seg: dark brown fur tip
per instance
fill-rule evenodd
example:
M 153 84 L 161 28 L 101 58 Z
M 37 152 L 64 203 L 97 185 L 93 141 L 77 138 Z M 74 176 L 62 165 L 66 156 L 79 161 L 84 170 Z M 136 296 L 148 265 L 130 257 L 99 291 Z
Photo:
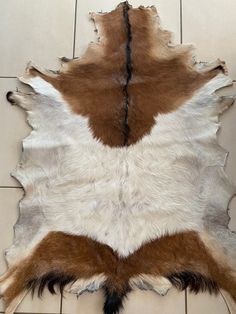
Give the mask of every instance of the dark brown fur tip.
M 8 91 L 10 92 L 7 92 L 6 97 L 7 101 L 11 103 L 12 104 L 14 104 L 14 101 L 12 97 L 13 96 L 13 92 L 12 91 Z
M 26 289 L 31 291 L 33 296 L 36 290 L 37 290 L 38 297 L 42 297 L 44 291 L 46 286 L 51 294 L 57 294 L 56 287 L 58 287 L 58 292 L 62 293 L 64 289 L 65 286 L 76 281 L 76 278 L 73 276 L 63 274 L 55 272 L 49 272 L 41 277 L 34 279 L 30 280 L 26 285 Z
M 217 284 L 210 278 L 206 277 L 199 273 L 185 271 L 183 272 L 177 273 L 173 273 L 167 276 L 167 280 L 168 278 L 174 287 L 175 286 L 178 290 L 182 291 L 188 288 L 190 292 L 192 292 L 196 294 L 200 292 L 208 292 L 211 294 L 218 294 L 219 290 L 219 288 Z

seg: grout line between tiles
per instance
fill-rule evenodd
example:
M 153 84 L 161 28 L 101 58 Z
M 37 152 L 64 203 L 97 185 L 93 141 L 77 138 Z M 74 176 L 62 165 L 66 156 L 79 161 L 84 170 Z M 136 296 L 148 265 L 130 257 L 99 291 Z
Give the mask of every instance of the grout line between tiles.
M 0 186 L 0 189 L 23 189 L 23 187 L 19 186 Z
M 225 304 L 228 311 L 228 314 L 232 314 L 228 304 L 225 298 L 225 297 L 221 291 L 219 291 L 220 294 Z
M 62 290 L 60 301 L 60 314 L 62 314 L 63 306 L 63 292 Z
M 0 76 L 0 80 L 2 78 L 17 78 L 17 76 Z M 0 313 L 1 313 L 1 312 L 0 311 Z
M 185 291 L 185 314 L 188 314 L 188 293 L 186 288 Z
M 182 45 L 183 41 L 183 0 L 180 0 L 180 42 Z
M 75 0 L 75 6 L 74 21 L 74 31 L 73 46 L 73 58 L 75 58 L 75 50 L 76 38 L 76 34 L 77 18 L 77 10 L 78 0 Z

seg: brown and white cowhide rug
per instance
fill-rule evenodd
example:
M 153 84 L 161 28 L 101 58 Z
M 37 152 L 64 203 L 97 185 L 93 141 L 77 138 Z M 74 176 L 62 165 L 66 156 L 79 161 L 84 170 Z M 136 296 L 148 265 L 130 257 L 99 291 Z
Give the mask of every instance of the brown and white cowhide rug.
M 20 216 L 15 228 L 15 241 L 6 254 L 10 269 L 0 279 L 1 292 L 6 304 L 6 313 L 13 313 L 27 292 L 37 290 L 40 296 L 46 286 L 54 294 L 56 285 L 78 295 L 86 291 L 104 290 L 105 297 L 104 314 L 118 313 L 122 305 L 122 299 L 133 289 L 153 290 L 163 296 L 172 285 L 181 290 L 188 287 L 194 292 L 207 291 L 214 293 L 222 289 L 232 303 L 236 300 L 236 235 L 228 229 L 227 207 L 236 190 L 229 181 L 224 171 L 227 152 L 218 145 L 216 134 L 219 127 L 219 115 L 233 103 L 234 97 L 218 97 L 215 91 L 232 83 L 226 75 L 224 63 L 218 60 L 211 64 L 193 62 L 191 46 L 170 44 L 170 32 L 160 29 L 156 8 L 132 8 L 126 1 L 109 13 L 92 15 L 96 25 L 100 40 L 92 44 L 81 58 L 72 60 L 62 58 L 62 67 L 59 72 L 48 71 L 30 65 L 21 81 L 34 88 L 34 93 L 9 92 L 7 98 L 13 104 L 17 104 L 26 110 L 33 131 L 23 142 L 23 157 L 14 175 L 24 188 L 25 196 L 20 203 Z

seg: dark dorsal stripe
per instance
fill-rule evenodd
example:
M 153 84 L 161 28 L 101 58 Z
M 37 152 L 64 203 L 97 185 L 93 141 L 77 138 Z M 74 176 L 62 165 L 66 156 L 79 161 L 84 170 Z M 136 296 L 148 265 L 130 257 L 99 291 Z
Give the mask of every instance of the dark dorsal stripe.
M 128 91 L 129 83 L 132 77 L 132 61 L 131 46 L 132 36 L 131 25 L 129 19 L 129 11 L 130 7 L 127 1 L 123 3 L 123 8 L 124 22 L 126 27 L 127 33 L 126 55 L 126 68 L 127 74 L 126 83 L 123 90 L 124 94 L 124 108 L 125 112 L 124 119 L 124 146 L 128 145 L 128 141 L 129 137 L 130 129 L 128 121 L 129 109 L 130 102 L 129 101 L 129 93 Z

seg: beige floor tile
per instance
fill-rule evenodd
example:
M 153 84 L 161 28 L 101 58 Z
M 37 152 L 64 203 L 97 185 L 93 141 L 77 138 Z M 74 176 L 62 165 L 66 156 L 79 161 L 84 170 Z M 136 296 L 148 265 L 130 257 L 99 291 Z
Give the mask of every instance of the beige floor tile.
M 58 295 L 52 295 L 48 293 L 50 292 L 45 291 L 45 292 L 42 299 L 39 298 L 35 296 L 33 299 L 31 295 L 26 296 L 22 303 L 16 311 L 20 313 L 24 312 L 32 314 L 35 313 L 35 314 L 42 313 L 60 313 L 60 296 Z
M 30 59 L 37 63 L 49 68 L 57 68 L 57 57 L 64 55 L 69 57 L 72 56 L 73 44 L 74 12 L 75 0 L 40 0 L 36 1 L 28 0 L 9 0 L 7 1 L 1 1 L 0 20 L 1 20 L 0 37 L 1 56 L 0 61 L 0 76 L 17 76 L 23 72 L 26 63 Z
M 234 231 L 235 233 L 236 231 L 236 197 L 234 197 L 234 198 L 231 202 L 229 207 L 230 209 L 230 214 L 231 220 L 229 225 L 230 229 Z
M 66 293 L 64 293 L 64 296 L 62 306 L 62 313 L 65 314 L 103 314 L 103 306 L 104 302 L 103 295 L 102 291 L 99 291 L 92 294 L 89 293 L 85 293 L 78 298 L 74 295 Z
M 235 41 L 236 35 L 235 18 L 236 4 L 235 0 L 216 1 L 210 0 L 211 1 L 201 0 L 183 0 L 183 39 L 184 43 L 194 43 L 197 49 L 196 52 L 197 58 L 203 61 L 210 61 L 216 58 L 220 58 L 226 61 L 231 75 L 236 80 L 236 64 L 235 60 L 236 50 L 236 45 Z
M 11 90 L 16 90 L 17 85 L 21 91 L 27 89 L 22 84 L 18 83 L 16 79 L 0 79 L 0 121 L 0 166 L 0 186 L 19 186 L 18 182 L 10 176 L 10 172 L 15 168 L 19 160 L 22 148 L 22 139 L 28 135 L 30 131 L 30 129 L 26 123 L 26 116 L 23 110 L 16 106 L 11 106 L 9 102 L 6 99 L 6 93 Z
M 167 296 L 163 297 L 159 296 L 152 292 L 136 291 L 131 293 L 127 299 L 124 303 L 124 308 L 121 312 L 121 314 L 161 314 L 185 314 L 185 297 L 184 293 L 179 293 L 174 289 L 169 292 Z M 77 300 L 75 296 L 66 295 L 63 304 L 63 314 L 103 314 L 102 307 L 103 309 L 104 299 L 101 291 L 93 294 L 84 294 Z
M 96 35 L 94 31 L 94 27 L 93 23 L 89 19 L 89 12 L 106 12 L 114 9 L 121 1 L 119 0 L 113 0 L 109 1 L 105 0 L 96 1 L 92 0 L 79 0 L 77 10 L 78 14 L 77 16 L 76 39 L 76 55 L 78 56 L 82 54 L 86 49 L 89 43 L 92 41 L 96 42 Z M 180 41 L 180 15 L 179 0 L 173 0 L 169 1 L 163 0 L 130 0 L 129 2 L 135 7 L 141 5 L 147 6 L 151 5 L 155 5 L 158 9 L 162 24 L 161 22 L 162 27 L 167 29 L 173 32 L 174 36 L 174 41 L 178 44 Z
M 22 198 L 23 194 L 22 189 L 13 188 L 9 189 L 0 189 L 0 211 L 1 215 L 0 226 L 1 233 L 0 242 L 0 273 L 2 274 L 6 269 L 6 264 L 4 258 L 4 250 L 12 244 L 13 240 L 13 227 L 18 217 L 18 211 L 17 207 L 18 201 Z M 35 297 L 32 301 L 31 295 L 27 296 L 17 310 L 17 312 L 40 313 L 59 313 L 60 309 L 60 296 L 49 296 L 48 293 L 45 293 L 44 298 L 41 300 Z M 4 304 L 0 303 L 0 310 L 3 310 L 3 305 Z
M 229 314 L 227 307 L 221 295 L 217 296 L 219 297 L 212 296 L 208 294 L 201 294 L 195 295 L 191 293 L 188 293 L 188 309 L 187 313 L 190 314 Z
M 185 314 L 185 293 L 181 293 L 172 288 L 166 296 L 160 296 L 153 292 L 140 291 L 140 290 L 133 292 L 124 304 L 124 309 L 120 314 L 155 314 Z

